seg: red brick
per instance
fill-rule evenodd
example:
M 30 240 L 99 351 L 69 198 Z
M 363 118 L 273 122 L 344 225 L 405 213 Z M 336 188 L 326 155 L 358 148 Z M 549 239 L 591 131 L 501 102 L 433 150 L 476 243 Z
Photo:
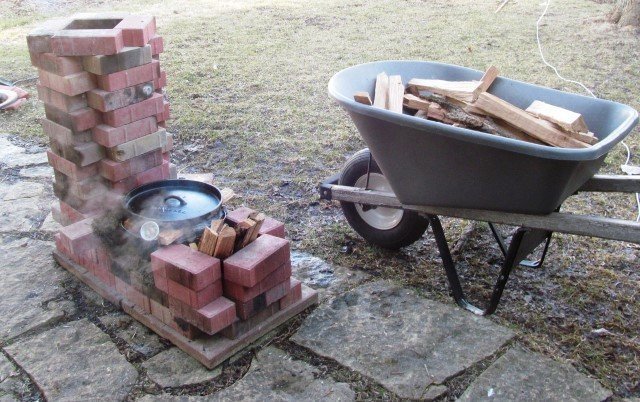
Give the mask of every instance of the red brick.
M 58 18 L 60 19 L 49 20 L 41 24 L 27 35 L 27 41 L 29 52 L 34 53 L 47 53 L 52 51 L 51 44 L 51 37 L 57 32 L 65 28 L 72 21 L 68 18 Z
M 150 98 L 129 106 L 107 112 L 103 114 L 103 119 L 105 123 L 114 127 L 118 127 L 147 117 L 156 115 L 164 111 L 163 98 L 161 94 L 154 93 Z
M 51 151 L 81 167 L 93 164 L 104 158 L 104 148 L 95 142 L 88 142 L 77 144 L 69 144 L 61 143 L 54 139 L 50 139 L 50 145 Z
M 131 302 L 139 307 L 149 314 L 151 313 L 150 304 L 149 298 L 145 295 L 133 287 L 129 287 L 127 294 L 127 299 Z
M 156 24 L 155 17 L 148 15 L 131 15 L 124 18 L 121 22 L 116 25 L 115 29 L 119 29 L 122 30 L 122 35 L 125 46 L 134 46 L 138 47 L 145 46 L 156 33 Z
M 161 149 L 166 146 L 167 140 L 167 134 L 165 129 L 161 128 L 156 132 L 118 145 L 107 149 L 107 154 L 110 159 L 121 162 L 157 149 Z
M 41 85 L 69 96 L 75 96 L 96 88 L 96 82 L 93 75 L 85 71 L 64 76 L 57 75 L 44 70 L 39 70 L 39 80 Z
M 241 207 L 233 210 L 227 213 L 226 218 L 231 224 L 235 225 L 249 217 L 251 213 L 256 212 L 252 209 L 247 207 Z
M 186 304 L 187 304 L 196 309 L 200 308 L 214 300 L 222 296 L 222 281 L 219 280 L 198 291 L 192 290 L 170 279 L 167 279 L 168 291 L 169 296 L 177 299 Z
M 62 228 L 59 232 L 61 235 L 61 240 L 63 247 L 71 253 L 74 261 L 79 262 L 79 258 L 87 251 L 99 246 L 99 240 L 93 233 L 91 226 L 93 219 L 89 218 L 84 220 Z
M 167 281 L 166 274 L 163 269 L 154 269 L 153 272 L 154 283 L 157 289 L 163 292 L 168 293 L 168 285 Z
M 158 319 L 158 320 L 163 321 L 164 316 L 166 307 L 161 304 L 158 302 L 152 299 L 150 299 L 150 306 L 151 314 Z
M 125 179 L 129 177 L 153 168 L 162 164 L 163 160 L 161 150 L 157 150 L 150 152 L 123 162 L 117 162 L 107 159 L 102 159 L 100 162 L 100 167 L 99 169 L 101 176 L 113 182 L 117 182 Z
M 56 233 L 54 236 L 55 246 L 56 244 L 56 249 L 60 252 L 69 257 L 72 255 L 71 251 L 67 248 L 66 244 L 62 241 L 60 233 Z
M 234 300 L 234 301 L 245 302 L 254 298 L 286 280 L 291 276 L 292 271 L 290 262 L 286 262 L 286 263 L 274 271 L 253 287 L 245 287 L 230 281 L 223 281 L 224 296 Z
M 152 51 L 152 55 L 157 55 L 163 52 L 164 50 L 164 42 L 162 36 L 160 36 L 156 34 L 150 39 L 148 43 L 151 47 Z
M 100 116 L 95 110 L 87 107 L 73 111 L 68 113 L 45 103 L 44 108 L 47 119 L 70 129 L 76 132 L 80 132 L 88 130 L 97 125 L 100 121 Z
M 32 65 L 42 70 L 44 70 L 59 76 L 65 76 L 77 73 L 82 72 L 83 68 L 81 59 L 77 57 L 73 57 L 57 56 L 52 53 L 30 53 Z
M 162 164 L 152 168 L 119 181 L 111 183 L 111 189 L 120 194 L 123 194 L 141 185 L 152 182 L 164 179 L 165 177 L 165 172 L 169 164 L 163 161 Z
M 94 89 L 88 92 L 87 93 L 87 103 L 93 108 L 105 112 L 111 111 L 133 105 L 144 100 L 149 98 L 154 92 L 153 82 L 147 82 L 145 83 L 139 84 L 119 90 L 110 92 L 99 89 Z
M 149 134 L 156 132 L 158 129 L 155 117 L 151 116 L 119 127 L 114 127 L 104 124 L 100 124 L 93 128 L 93 140 L 106 147 L 113 147 Z
M 110 55 L 102 55 L 86 56 L 82 58 L 82 63 L 84 70 L 99 76 L 110 74 L 140 66 L 146 64 L 151 63 L 152 59 L 151 50 L 151 46 L 144 46 L 142 47 L 126 47 L 116 54 Z
M 96 78 L 98 88 L 108 91 L 114 91 L 142 83 L 146 82 L 153 81 L 154 77 L 153 67 L 152 63 L 143 65 L 111 74 L 98 76 Z
M 260 311 L 253 316 L 246 320 L 237 320 L 227 327 L 220 331 L 220 335 L 230 339 L 236 339 L 241 336 L 259 326 L 262 325 L 265 320 L 274 315 L 280 311 L 280 307 L 278 303 L 275 303 Z
M 40 120 L 44 133 L 53 141 L 55 141 L 61 144 L 75 144 L 75 145 L 92 141 L 92 135 L 91 131 L 74 132 L 74 131 L 50 120 L 44 118 Z
M 197 310 L 202 317 L 202 325 L 201 329 L 207 334 L 212 335 L 231 325 L 237 318 L 235 304 L 231 301 L 223 297 L 221 297 Z
M 56 170 L 75 180 L 82 180 L 98 174 L 98 169 L 99 165 L 97 163 L 89 166 L 81 167 L 61 157 L 50 151 L 47 151 L 48 160 L 50 165 Z
M 157 78 L 154 78 L 154 88 L 155 88 L 157 92 L 161 93 L 162 88 L 164 88 L 167 84 L 167 76 L 166 71 L 162 70 Z
M 167 133 L 166 138 L 167 140 L 165 145 L 162 149 L 162 152 L 163 154 L 168 153 L 171 151 L 172 151 L 174 142 L 173 139 L 173 134 L 171 133 Z
M 61 215 L 68 220 L 73 223 L 89 218 L 97 214 L 99 211 L 90 211 L 82 212 L 76 209 L 64 202 L 63 200 L 58 201 L 58 205 Z
M 125 298 L 127 298 L 128 291 L 130 287 L 128 284 L 116 276 L 114 280 L 115 280 L 115 288 L 118 293 Z
M 152 263 L 160 266 L 161 261 L 168 271 L 175 271 L 174 275 L 167 272 L 167 277 L 177 278 L 179 282 L 193 290 L 200 290 L 221 279 L 221 267 L 220 260 L 216 258 L 192 249 L 186 245 L 178 244 L 160 248 L 151 254 Z
M 80 219 L 76 220 L 73 220 L 68 217 L 64 216 L 61 211 L 58 201 L 54 201 L 51 205 L 51 207 L 50 207 L 53 220 L 63 226 L 67 226 L 80 220 Z
M 93 199 L 104 194 L 107 189 L 103 179 L 99 176 L 93 176 L 79 181 L 69 177 L 58 171 L 54 170 L 55 180 L 53 184 L 54 186 L 54 192 L 59 199 L 66 200 L 71 205 L 66 198 L 71 197 L 84 200 Z
M 57 32 L 50 39 L 52 53 L 59 56 L 78 56 L 101 55 L 109 55 L 117 53 L 125 46 L 122 31 L 113 29 L 67 29 Z
M 231 281 L 246 287 L 251 287 L 257 284 L 273 271 L 290 260 L 290 250 L 289 241 L 266 234 L 259 237 L 253 242 L 228 258 L 223 263 L 223 275 L 226 280 Z
M 192 307 L 187 303 L 185 303 L 173 297 L 169 296 L 168 299 L 168 306 L 172 316 L 181 318 L 182 319 L 190 324 L 200 328 L 202 327 L 202 321 L 201 317 L 197 312 L 197 310 Z
M 277 237 L 285 239 L 285 227 L 283 223 L 267 216 L 259 232 L 260 235 L 268 234 Z
M 269 306 L 277 302 L 289 292 L 289 287 L 290 283 L 288 279 L 247 302 L 236 302 L 236 310 L 237 314 L 241 319 L 245 320 L 252 317 Z
M 291 305 L 298 301 L 302 298 L 302 285 L 300 281 L 294 278 L 290 278 L 289 292 L 284 297 L 279 300 L 279 305 L 281 310 L 285 309 Z
M 153 79 L 156 80 L 161 77 L 161 72 L 160 61 L 156 59 L 152 59 L 151 63 L 153 68 Z
M 43 102 L 51 105 L 58 109 L 62 110 L 66 112 L 71 112 L 83 108 L 87 106 L 87 101 L 84 94 L 73 96 L 69 96 L 44 86 L 37 84 L 37 90 L 39 99 Z

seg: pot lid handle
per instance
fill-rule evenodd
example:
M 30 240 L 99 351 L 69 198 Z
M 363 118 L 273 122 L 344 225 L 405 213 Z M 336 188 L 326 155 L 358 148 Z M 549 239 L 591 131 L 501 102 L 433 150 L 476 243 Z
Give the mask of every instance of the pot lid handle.
M 182 198 L 176 195 L 170 195 L 164 198 L 164 203 L 170 206 L 175 206 L 175 202 L 171 201 L 173 200 L 177 200 L 179 202 L 180 206 L 183 206 L 187 204 L 187 202 Z

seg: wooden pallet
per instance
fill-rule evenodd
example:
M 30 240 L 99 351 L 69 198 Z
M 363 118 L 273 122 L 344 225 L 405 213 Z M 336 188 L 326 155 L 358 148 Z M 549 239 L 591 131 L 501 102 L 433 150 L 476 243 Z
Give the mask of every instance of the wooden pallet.
M 208 336 L 191 341 L 153 316 L 147 313 L 115 291 L 98 280 L 82 266 L 76 263 L 55 249 L 53 255 L 55 260 L 63 267 L 107 300 L 123 309 L 127 313 L 162 337 L 168 339 L 178 347 L 200 362 L 209 369 L 214 368 L 261 337 L 309 307 L 318 303 L 318 295 L 316 291 L 302 284 L 302 298 L 297 302 L 280 311 L 258 324 L 253 328 L 236 339 L 232 340 L 219 335 Z

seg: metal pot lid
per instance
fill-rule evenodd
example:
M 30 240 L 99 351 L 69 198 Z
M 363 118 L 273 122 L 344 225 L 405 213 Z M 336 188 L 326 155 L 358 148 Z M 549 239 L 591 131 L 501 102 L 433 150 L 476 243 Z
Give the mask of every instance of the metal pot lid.
M 180 180 L 162 180 L 146 184 L 131 191 L 126 195 L 124 200 L 125 208 L 131 213 L 146 219 L 162 222 L 174 222 L 202 218 L 219 211 L 221 207 L 221 194 L 217 188 L 206 183 L 182 179 Z

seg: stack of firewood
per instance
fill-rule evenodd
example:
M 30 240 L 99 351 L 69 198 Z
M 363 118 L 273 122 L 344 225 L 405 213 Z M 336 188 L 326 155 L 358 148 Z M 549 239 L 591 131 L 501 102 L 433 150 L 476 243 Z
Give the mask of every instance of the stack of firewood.
M 448 81 L 432 79 L 411 79 L 405 87 L 399 74 L 390 76 L 383 72 L 376 77 L 375 96 L 373 102 L 367 92 L 358 92 L 353 96 L 357 102 L 399 113 L 405 112 L 418 117 L 514 139 L 539 144 L 567 148 L 586 148 L 598 142 L 598 138 L 590 132 L 582 116 L 572 111 L 536 100 L 525 111 L 487 92 L 499 73 L 498 68 L 491 66 L 479 81 Z
M 197 248 L 201 252 L 221 259 L 225 259 L 234 253 L 245 247 L 256 239 L 266 217 L 263 213 L 253 212 L 248 217 L 233 227 L 227 225 L 224 220 L 214 220 L 209 228 L 205 228 Z

